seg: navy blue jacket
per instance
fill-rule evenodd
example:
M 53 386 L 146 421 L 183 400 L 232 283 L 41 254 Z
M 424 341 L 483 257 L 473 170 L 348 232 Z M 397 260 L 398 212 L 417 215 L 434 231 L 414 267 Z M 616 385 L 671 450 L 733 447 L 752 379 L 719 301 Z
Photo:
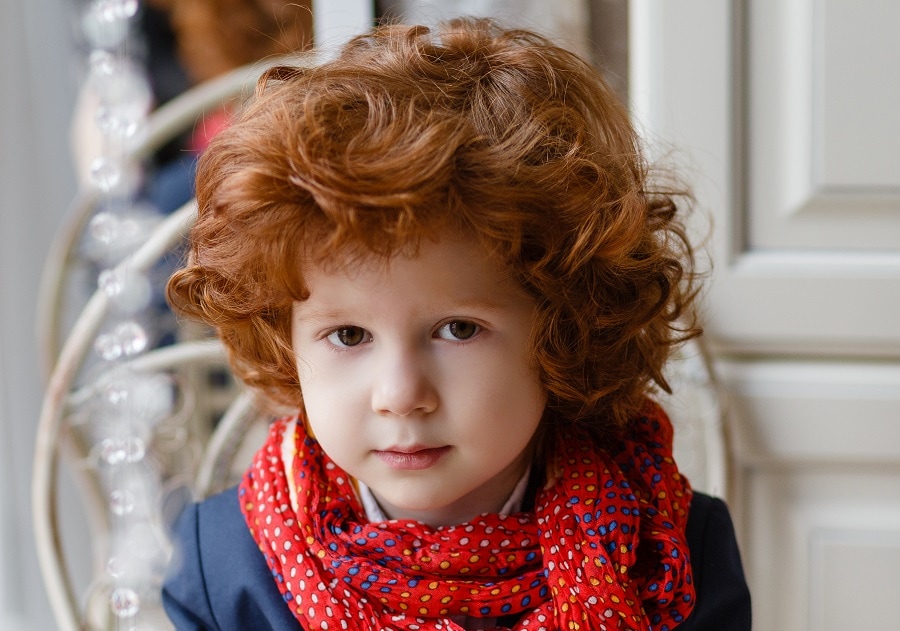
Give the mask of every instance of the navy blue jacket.
M 178 553 L 172 564 L 162 592 L 163 604 L 177 630 L 265 631 L 296 630 L 301 628 L 285 604 L 262 554 L 250 534 L 240 509 L 237 493 L 234 488 L 187 508 L 176 523 L 174 537 Z M 696 605 L 690 616 L 678 627 L 678 631 L 745 631 L 751 628 L 750 598 L 729 513 L 721 500 L 695 492 L 686 529 L 696 589 Z

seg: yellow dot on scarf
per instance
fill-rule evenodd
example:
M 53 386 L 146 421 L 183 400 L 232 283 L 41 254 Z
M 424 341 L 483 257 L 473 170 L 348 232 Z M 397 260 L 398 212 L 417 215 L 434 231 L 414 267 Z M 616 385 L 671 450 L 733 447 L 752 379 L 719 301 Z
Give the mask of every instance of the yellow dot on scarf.
M 439 611 L 439 615 L 446 615 L 449 613 L 449 609 L 444 608 L 440 610 Z
M 513 562 L 514 561 L 516 557 L 515 554 L 509 554 L 507 557 L 507 561 L 509 562 Z
M 512 593 L 516 593 L 521 590 L 521 586 L 520 584 L 516 584 L 512 586 L 511 591 Z
M 600 558 L 595 556 L 594 561 L 595 566 L 599 567 L 603 564 Z
M 658 499 L 665 499 L 666 497 L 666 492 L 664 491 L 660 491 L 657 495 Z
M 324 550 L 320 550 L 317 552 L 317 556 L 320 558 L 324 558 L 325 556 L 325 552 Z
M 315 541 L 315 540 L 312 536 L 308 536 L 306 539 L 307 546 L 308 545 L 312 545 Z
M 441 603 L 446 604 L 448 604 L 450 601 L 451 603 L 452 597 L 451 596 L 445 596 L 441 598 Z
M 470 568 L 468 567 L 463 567 L 458 571 L 462 574 L 468 573 L 470 570 Z
M 472 563 L 478 563 L 480 560 L 480 556 L 476 554 L 473 554 L 468 560 Z
M 404 555 L 409 556 L 413 554 L 413 551 L 409 549 L 404 549 L 403 552 Z
M 488 558 L 488 563 L 491 564 L 495 564 L 497 561 L 497 557 L 493 555 Z
M 438 586 L 438 582 L 436 581 L 431 581 L 433 582 L 429 583 L 429 589 L 435 590 Z
M 590 577 L 590 582 L 592 586 L 596 586 L 600 585 L 600 580 L 594 577 Z
M 569 603 L 565 602 L 561 605 L 561 607 L 560 608 L 562 612 L 567 613 L 568 612 L 570 608 Z
M 580 490 L 581 487 L 580 484 L 573 484 L 571 488 L 573 489 L 571 490 Z
M 441 569 L 445 569 L 449 568 L 450 564 L 449 562 L 445 560 L 440 563 L 439 566 Z
M 423 563 L 427 563 L 431 561 L 431 558 L 427 556 L 423 556 L 421 559 L 421 560 Z
M 463 613 L 468 613 L 470 609 L 468 606 L 463 606 L 461 607 L 460 608 L 460 612 Z
M 421 570 L 421 566 L 417 564 L 414 564 L 410 566 L 412 570 L 416 571 L 420 571 Z
M 422 607 L 419 609 L 419 613 L 423 615 L 427 615 L 429 612 L 429 611 L 426 607 Z
M 490 591 L 491 595 L 497 595 L 500 593 L 500 589 L 499 588 L 495 588 Z
M 624 575 L 625 574 L 627 573 L 627 566 L 623 565 L 619 567 L 619 573 Z
M 604 578 L 608 584 L 612 584 L 614 581 L 614 579 L 608 574 L 607 573 L 604 577 Z
M 586 487 L 586 489 L 588 492 L 592 492 L 596 490 L 596 486 L 592 484 Z
M 575 604 L 578 600 L 578 599 L 575 594 L 570 594 L 569 597 L 569 601 L 573 604 Z
M 402 602 L 398 605 L 400 609 L 404 610 L 404 611 L 408 609 L 408 604 L 406 603 Z
M 425 602 L 429 601 L 431 599 L 431 595 L 429 594 L 425 594 L 420 597 L 420 601 Z
M 405 591 L 400 594 L 401 598 L 409 598 L 411 594 L 407 591 Z
M 457 591 L 461 588 L 457 585 L 453 585 L 449 587 L 449 590 L 453 592 Z
M 610 600 L 615 603 L 618 604 L 621 602 L 618 596 L 614 594 L 610 596 Z

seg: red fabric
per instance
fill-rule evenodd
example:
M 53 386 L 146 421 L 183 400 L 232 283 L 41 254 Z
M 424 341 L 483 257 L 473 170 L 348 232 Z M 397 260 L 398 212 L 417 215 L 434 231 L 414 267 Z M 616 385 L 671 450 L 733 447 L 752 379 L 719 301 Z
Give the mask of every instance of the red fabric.
M 366 631 L 377 629 L 461 629 L 448 616 L 502 617 L 513 614 L 522 616 L 514 629 L 555 631 L 561 629 L 672 629 L 691 612 L 694 594 L 684 530 L 692 491 L 671 458 L 672 425 L 659 407 L 648 407 L 647 414 L 636 420 L 629 436 L 607 454 L 582 436 L 568 436 L 547 469 L 557 475 L 537 494 L 534 511 L 505 516 L 486 514 L 463 525 L 435 528 L 401 519 L 368 524 L 350 478 L 333 464 L 295 418 L 274 422 L 267 442 L 258 453 L 240 488 L 242 509 L 254 539 L 259 543 L 288 606 L 305 629 L 347 629 Z M 292 471 L 297 505 L 292 504 L 283 454 L 285 428 L 293 432 L 287 444 L 294 453 Z

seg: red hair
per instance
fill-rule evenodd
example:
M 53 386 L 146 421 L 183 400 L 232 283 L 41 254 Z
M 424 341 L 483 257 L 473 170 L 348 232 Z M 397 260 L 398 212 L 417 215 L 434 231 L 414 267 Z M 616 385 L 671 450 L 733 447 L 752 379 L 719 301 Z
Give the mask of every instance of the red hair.
M 174 310 L 214 325 L 225 344 L 237 376 L 281 404 L 302 405 L 290 335 L 292 302 L 306 298 L 302 269 L 345 255 L 392 257 L 450 229 L 473 240 L 505 263 L 539 307 L 533 354 L 548 394 L 548 418 L 587 423 L 596 429 L 624 423 L 639 410 L 654 381 L 667 390 L 661 369 L 673 346 L 698 330 L 679 326 L 694 296 L 691 250 L 672 193 L 653 190 L 637 136 L 623 107 L 597 71 L 573 54 L 528 31 L 503 29 L 491 20 L 456 19 L 434 27 L 385 26 L 350 41 L 335 59 L 308 68 L 275 68 L 260 79 L 256 97 L 233 126 L 216 137 L 200 161 L 197 178 L 199 218 L 191 234 L 191 252 L 187 266 L 172 276 L 167 291 Z

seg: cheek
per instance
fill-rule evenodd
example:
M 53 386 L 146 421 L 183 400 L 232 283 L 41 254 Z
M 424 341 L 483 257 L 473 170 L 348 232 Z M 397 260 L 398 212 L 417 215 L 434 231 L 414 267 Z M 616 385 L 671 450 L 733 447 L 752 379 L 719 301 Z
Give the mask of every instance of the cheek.
M 470 413 L 473 418 L 481 419 L 480 423 L 475 423 L 476 431 L 484 431 L 486 427 L 482 424 L 485 419 L 494 419 L 492 434 L 499 435 L 499 439 L 508 440 L 509 434 L 503 436 L 503 432 L 512 432 L 518 435 L 534 431 L 542 418 L 547 400 L 547 393 L 536 372 L 523 367 L 519 373 L 514 373 L 508 365 L 494 366 L 490 372 L 473 371 L 469 373 L 466 385 L 457 396 L 471 406 Z

